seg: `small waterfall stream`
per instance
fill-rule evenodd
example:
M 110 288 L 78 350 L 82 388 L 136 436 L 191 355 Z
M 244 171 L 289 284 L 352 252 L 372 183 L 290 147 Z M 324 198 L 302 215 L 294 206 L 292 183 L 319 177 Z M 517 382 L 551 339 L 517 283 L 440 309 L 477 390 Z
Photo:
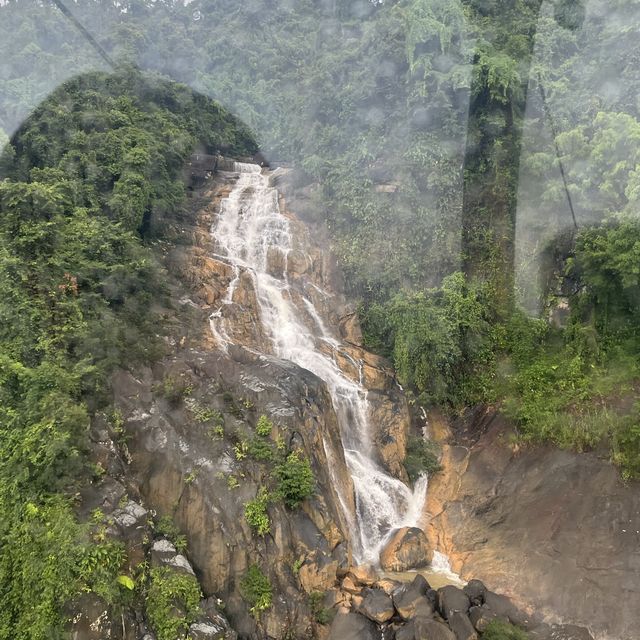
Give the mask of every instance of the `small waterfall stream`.
M 249 274 L 256 294 L 262 327 L 271 342 L 271 353 L 311 371 L 326 383 L 339 422 L 345 459 L 353 480 L 355 494 L 356 514 L 344 513 L 349 521 L 356 524 L 352 542 L 357 562 L 377 562 L 381 548 L 390 532 L 397 527 L 418 525 L 426 494 L 427 478 L 421 478 L 412 491 L 402 482 L 386 473 L 375 461 L 373 454 L 367 390 L 360 381 L 356 382 L 345 375 L 331 355 L 341 348 L 340 341 L 330 332 L 312 301 L 304 295 L 298 307 L 287 275 L 286 262 L 292 247 L 292 239 L 289 221 L 280 211 L 277 191 L 257 164 L 235 163 L 238 179 L 228 197 L 222 200 L 219 213 L 212 229 L 217 258 L 231 266 L 233 276 L 220 306 L 210 317 L 211 329 L 220 347 L 226 350 L 232 342 L 232 331 L 224 313 L 233 303 L 233 296 L 243 273 Z M 273 269 L 274 255 L 285 265 L 284 269 Z M 347 501 L 342 500 L 342 508 L 346 510 Z

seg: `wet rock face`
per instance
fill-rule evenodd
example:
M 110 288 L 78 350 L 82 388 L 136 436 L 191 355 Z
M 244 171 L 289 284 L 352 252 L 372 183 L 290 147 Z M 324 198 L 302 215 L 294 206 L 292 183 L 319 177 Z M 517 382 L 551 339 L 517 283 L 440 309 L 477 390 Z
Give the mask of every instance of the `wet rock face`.
M 189 557 L 205 594 L 222 597 L 235 629 L 249 637 L 259 632 L 241 592 L 240 582 L 250 565 L 257 563 L 267 575 L 274 591 L 273 606 L 260 616 L 260 625 L 276 638 L 289 631 L 306 638 L 312 621 L 305 592 L 323 591 L 334 586 L 337 567 L 349 560 L 349 548 L 335 487 L 337 481 L 348 487 L 350 482 L 342 454 L 335 417 L 324 386 L 315 376 L 288 363 L 244 351 L 231 360 L 222 354 L 193 349 L 174 356 L 136 377 L 123 371 L 114 378 L 114 390 L 123 419 L 131 460 L 129 475 L 135 478 L 146 503 L 161 515 L 169 515 L 186 537 Z M 309 460 L 315 477 L 315 494 L 298 509 L 289 511 L 281 502 L 269 505 L 270 534 L 260 538 L 250 528 L 244 514 L 245 504 L 254 499 L 267 479 L 268 466 L 254 459 L 237 444 L 256 438 L 254 425 L 261 413 L 270 416 L 275 426 L 269 441 L 282 440 L 283 446 L 302 450 Z M 178 570 L 184 569 L 184 559 L 167 540 L 158 540 L 151 549 L 153 563 L 168 563 Z M 154 391 L 166 380 L 188 380 L 189 396 L 173 402 Z M 215 432 L 205 410 L 222 418 L 221 431 Z M 302 563 L 297 578 L 290 567 L 300 559 Z M 328 464 L 327 455 L 333 456 L 333 465 Z
M 404 527 L 394 533 L 380 555 L 380 565 L 384 571 L 395 572 L 403 572 L 412 569 L 422 568 L 430 564 L 433 554 L 426 536 L 422 530 L 416 527 Z
M 394 606 L 391 597 L 382 591 L 375 589 L 370 589 L 365 592 L 362 603 L 360 606 L 360 610 L 363 615 L 376 623 L 381 624 L 388 621 L 394 616 L 395 612 Z
M 515 451 L 508 445 L 509 424 L 492 414 L 474 417 L 474 425 L 482 430 L 479 439 L 468 447 L 449 445 L 443 446 L 445 472 L 430 478 L 427 509 L 432 518 L 427 532 L 430 540 L 449 555 L 453 568 L 463 576 L 480 578 L 494 590 L 511 595 L 517 602 L 556 619 L 571 621 L 618 640 L 637 640 L 640 624 L 640 609 L 628 606 L 629 598 L 640 600 L 640 563 L 638 494 L 640 490 L 639 482 L 623 484 L 616 469 L 593 453 L 578 454 L 550 447 L 526 448 Z
M 374 622 L 357 613 L 345 612 L 341 612 L 334 618 L 329 635 L 329 640 L 382 640 L 382 635 Z
M 438 590 L 438 603 L 439 609 L 445 619 L 450 619 L 455 612 L 458 612 L 466 615 L 470 607 L 470 602 L 469 598 L 463 590 L 453 585 L 448 585 Z
M 72 618 L 71 627 L 71 640 L 109 640 L 114 637 L 114 630 L 115 624 L 112 617 L 110 608 L 104 600 L 95 594 L 86 594 L 73 603 L 74 614 Z

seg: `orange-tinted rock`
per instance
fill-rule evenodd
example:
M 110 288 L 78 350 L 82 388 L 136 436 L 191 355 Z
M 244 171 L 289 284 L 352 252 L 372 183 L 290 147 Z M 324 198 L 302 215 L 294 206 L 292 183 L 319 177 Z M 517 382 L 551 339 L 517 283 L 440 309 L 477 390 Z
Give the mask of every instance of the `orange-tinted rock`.
M 398 530 L 392 537 L 381 553 L 380 558 L 381 567 L 386 571 L 401 572 L 426 566 L 430 563 L 433 554 L 425 534 L 422 530 L 416 527 L 405 527 Z
M 356 584 L 367 586 L 372 586 L 378 579 L 378 575 L 372 566 L 368 564 L 363 564 L 349 568 L 347 576 L 353 579 Z
M 342 582 L 342 589 L 346 592 L 352 594 L 359 594 L 363 588 L 359 585 L 357 585 L 355 581 L 351 576 L 347 575 Z

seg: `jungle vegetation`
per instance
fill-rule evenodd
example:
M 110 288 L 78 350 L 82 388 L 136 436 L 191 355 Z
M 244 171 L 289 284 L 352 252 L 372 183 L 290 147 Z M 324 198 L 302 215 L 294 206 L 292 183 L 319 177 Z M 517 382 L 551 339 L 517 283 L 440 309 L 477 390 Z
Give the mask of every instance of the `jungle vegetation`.
M 73 508 L 77 490 L 95 474 L 86 455 L 90 415 L 108 405 L 108 377 L 115 367 L 153 361 L 162 351 L 162 301 L 166 293 L 165 276 L 152 248 L 147 222 L 181 206 L 184 197 L 183 166 L 195 145 L 242 155 L 256 150 L 249 132 L 216 104 L 181 85 L 147 78 L 129 68 L 118 74 L 91 73 L 68 81 L 42 103 L 15 134 L 1 156 L 3 179 L 0 183 L 0 497 L 0 638 L 48 639 L 58 637 L 64 620 L 62 606 L 83 591 L 95 591 L 112 603 L 127 594 L 115 583 L 124 558 L 124 549 L 114 542 L 103 542 L 99 526 L 77 524 Z
M 589 12 L 576 0 L 540 4 L 539 0 L 422 0 L 352 1 L 197 0 L 187 5 L 172 0 L 74 3 L 73 11 L 118 65 L 112 70 L 54 5 L 34 0 L 9 0 L 0 7 L 0 177 L 0 600 L 0 638 L 56 638 L 64 602 L 85 589 L 120 598 L 114 586 L 121 550 L 94 544 L 92 530 L 75 522 L 72 495 L 90 471 L 83 453 L 89 416 L 104 403 L 109 373 L 117 365 L 154 359 L 161 348 L 153 303 L 163 296 L 165 277 L 150 248 L 150 220 L 181 205 L 185 193 L 180 170 L 194 147 L 244 156 L 261 148 L 267 157 L 295 167 L 298 188 L 310 191 L 309 214 L 326 223 L 351 296 L 358 301 L 368 347 L 393 359 L 400 379 L 417 403 L 439 406 L 454 415 L 477 403 L 494 403 L 512 418 L 521 439 L 580 449 L 605 448 L 626 477 L 640 476 L 640 407 L 635 403 L 640 377 L 640 196 L 639 9 L 633 0 L 591 2 Z M 549 321 L 560 306 L 566 309 L 562 321 Z M 188 88 L 213 98 L 238 118 Z

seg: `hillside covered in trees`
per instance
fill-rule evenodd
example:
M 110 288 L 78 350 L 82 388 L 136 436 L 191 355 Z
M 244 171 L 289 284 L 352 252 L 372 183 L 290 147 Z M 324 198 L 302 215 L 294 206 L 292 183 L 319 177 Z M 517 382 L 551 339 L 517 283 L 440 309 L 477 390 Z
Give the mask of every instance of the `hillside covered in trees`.
M 550 442 L 576 451 L 602 449 L 627 480 L 640 476 L 640 165 L 639 40 L 640 10 L 633 0 L 604 1 L 388 0 L 381 2 L 350 1 L 196 0 L 192 2 L 76 2 L 70 7 L 115 64 L 113 70 L 55 5 L 32 0 L 9 0 L 0 7 L 0 287 L 0 590 L 0 638 L 52 638 L 63 620 L 62 605 L 81 591 L 94 590 L 115 601 L 123 595 L 114 586 L 123 553 L 116 545 L 96 540 L 94 528 L 78 524 L 72 506 L 76 489 L 93 473 L 84 451 L 88 416 L 105 407 L 109 376 L 118 365 L 154 361 L 161 353 L 166 275 L 152 251 L 151 221 L 184 206 L 183 166 L 194 148 L 243 157 L 260 149 L 268 160 L 293 167 L 295 189 L 308 195 L 307 217 L 326 225 L 350 295 L 357 302 L 367 348 L 391 359 L 415 406 L 436 406 L 453 417 L 478 404 L 495 404 L 512 421 L 522 442 Z
M 440 404 L 455 412 L 473 403 L 501 401 L 527 438 L 552 440 L 564 446 L 591 447 L 605 439 L 628 475 L 637 472 L 638 435 L 635 409 L 628 411 L 637 376 L 638 269 L 637 174 L 638 85 L 633 28 L 640 18 L 635 3 L 563 2 L 556 5 L 513 0 L 506 12 L 500 2 L 405 0 L 399 2 L 237 3 L 220 0 L 194 3 L 147 3 L 76 5 L 74 11 L 116 62 L 132 62 L 186 83 L 221 102 L 250 126 L 267 157 L 297 167 L 301 186 L 316 184 L 313 215 L 326 221 L 353 297 L 359 298 L 369 346 L 394 358 L 401 381 L 411 386 L 423 402 Z M 2 125 L 9 134 L 32 105 L 68 73 L 105 64 L 57 8 L 21 1 L 3 6 L 3 59 L 9 71 L 2 79 Z M 561 328 L 547 326 L 546 315 L 559 298 L 570 307 L 570 316 Z
M 0 588 L 3 605 L 0 617 L 1 638 L 55 638 L 64 619 L 62 606 L 87 589 L 117 600 L 120 591 L 115 579 L 124 558 L 124 547 L 102 538 L 98 527 L 78 524 L 72 509 L 79 489 L 103 470 L 91 463 L 87 455 L 89 415 L 109 407 L 108 377 L 117 366 L 153 361 L 161 354 L 166 283 L 161 265 L 150 249 L 149 221 L 152 217 L 160 226 L 167 211 L 182 208 L 184 198 L 183 165 L 196 144 L 212 151 L 226 150 L 239 155 L 255 152 L 256 146 L 248 131 L 217 105 L 181 85 L 146 79 L 130 69 L 114 77 L 96 73 L 67 82 L 42 103 L 14 136 L 2 155 L 3 180 L 0 184 L 0 311 L 1 439 L 0 452 Z

